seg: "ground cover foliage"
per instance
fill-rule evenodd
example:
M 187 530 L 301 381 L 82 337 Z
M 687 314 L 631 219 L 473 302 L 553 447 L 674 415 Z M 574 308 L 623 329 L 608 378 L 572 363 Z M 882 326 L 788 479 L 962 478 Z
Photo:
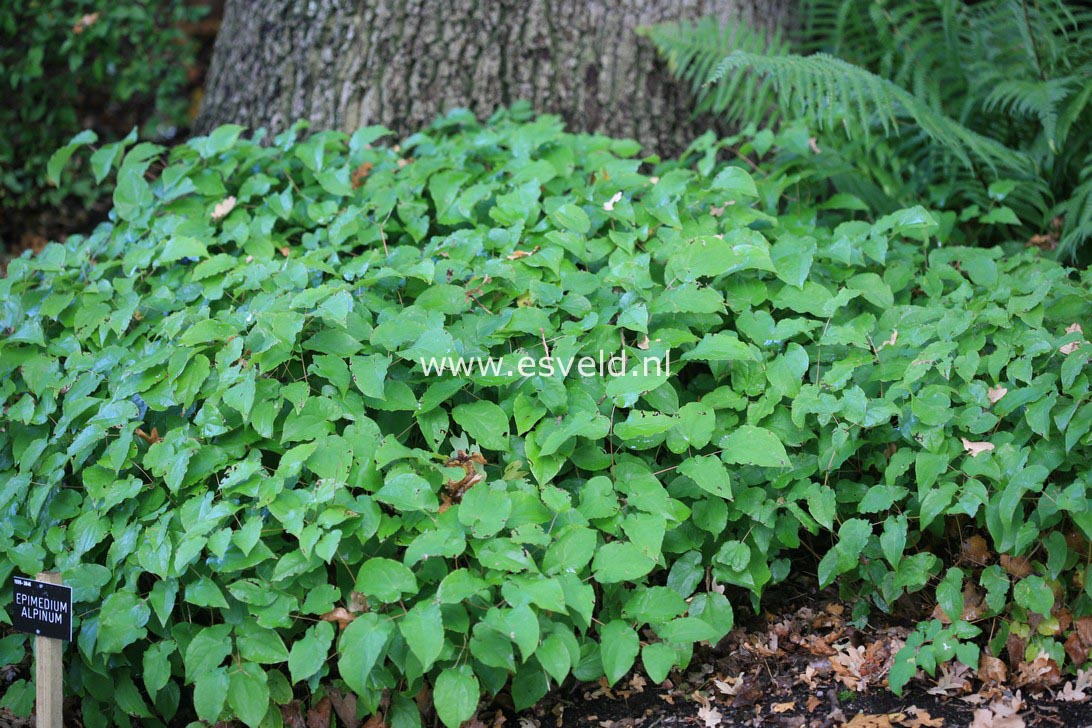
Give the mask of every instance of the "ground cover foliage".
M 634 142 L 564 132 L 558 120 L 514 111 L 482 125 L 460 112 L 395 145 L 377 128 L 304 136 L 300 126 L 264 146 L 230 125 L 166 152 L 149 143 L 108 147 L 115 209 L 94 232 L 13 261 L 0 285 L 0 555 L 0 608 L 11 609 L 10 574 L 57 569 L 74 588 L 77 618 L 65 678 L 88 726 L 236 719 L 249 726 L 282 724 L 280 707 L 346 689 L 393 727 L 420 724 L 417 696 L 431 695 L 441 722 L 453 727 L 473 716 L 481 695 L 508 690 L 519 709 L 566 679 L 617 681 L 635 667 L 657 683 L 690 659 L 695 643 L 719 641 L 770 587 L 799 569 L 839 588 L 858 624 L 914 595 L 939 605 L 895 653 L 886 678 L 893 689 L 953 658 L 976 668 L 983 653 L 1072 671 L 1089 657 L 1081 618 L 1088 616 L 1092 409 L 1084 332 L 1092 305 L 1092 277 L 1026 250 L 947 247 L 948 230 L 921 206 L 871 218 L 854 198 L 824 196 L 830 170 L 804 128 L 698 140 L 680 160 L 642 159 Z M 669 375 L 425 377 L 421 357 L 610 355 L 625 350 L 631 367 L 672 353 Z M 27 713 L 34 691 L 26 673 L 8 687 L 1 704 Z M 2 663 L 27 666 L 28 638 L 12 633 L 0 639 Z M 79 141 L 54 155 L 50 175 L 83 150 Z

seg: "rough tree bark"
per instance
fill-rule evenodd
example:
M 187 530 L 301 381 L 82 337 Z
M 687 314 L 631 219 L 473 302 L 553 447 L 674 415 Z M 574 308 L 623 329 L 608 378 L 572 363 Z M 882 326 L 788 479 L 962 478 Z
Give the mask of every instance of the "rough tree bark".
M 709 122 L 691 119 L 692 102 L 686 89 L 672 80 L 648 41 L 634 35 L 637 27 L 665 21 L 715 15 L 723 19 L 740 17 L 769 26 L 787 21 L 792 0 L 228 0 L 221 30 L 217 40 L 198 127 L 204 130 L 227 121 L 281 130 L 296 119 L 310 119 L 314 128 L 352 129 L 375 122 L 409 134 L 452 107 L 465 107 L 484 117 L 498 107 L 526 98 L 540 112 L 559 113 L 571 128 L 636 138 L 653 150 L 670 152 L 693 139 Z

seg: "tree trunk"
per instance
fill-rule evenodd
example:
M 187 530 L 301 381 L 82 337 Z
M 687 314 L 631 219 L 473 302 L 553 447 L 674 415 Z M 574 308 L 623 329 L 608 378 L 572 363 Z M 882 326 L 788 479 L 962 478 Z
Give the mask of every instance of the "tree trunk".
M 370 124 L 383 124 L 400 133 L 412 133 L 453 107 L 467 107 L 480 117 L 519 100 L 529 100 L 537 111 L 561 114 L 570 128 L 639 139 L 648 149 L 670 154 L 709 127 L 708 120 L 693 119 L 689 91 L 673 80 L 647 40 L 634 35 L 638 26 L 715 14 L 725 20 L 739 17 L 771 27 L 787 20 L 791 0 L 323 0 L 228 0 L 198 123 L 201 131 L 229 121 L 279 131 L 297 119 L 310 119 L 313 129 L 351 129 Z

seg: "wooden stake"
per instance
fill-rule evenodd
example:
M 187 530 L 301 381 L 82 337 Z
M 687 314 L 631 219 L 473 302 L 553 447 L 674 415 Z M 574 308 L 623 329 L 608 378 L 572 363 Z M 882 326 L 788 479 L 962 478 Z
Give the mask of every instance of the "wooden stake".
M 62 728 L 63 722 L 62 710 L 63 706 L 63 669 L 62 660 L 63 640 L 40 637 L 35 638 L 36 721 L 37 728 Z M 42 572 L 37 575 L 37 580 L 55 584 L 62 584 L 61 575 L 56 572 Z

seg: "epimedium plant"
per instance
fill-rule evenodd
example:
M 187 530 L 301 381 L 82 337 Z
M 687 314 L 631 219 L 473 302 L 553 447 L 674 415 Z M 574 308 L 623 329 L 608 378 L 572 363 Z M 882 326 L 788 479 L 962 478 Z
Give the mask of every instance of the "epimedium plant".
M 0 607 L 11 605 L 10 573 L 57 569 L 74 589 L 77 616 L 66 681 L 89 726 L 236 719 L 249 726 L 281 724 L 280 705 L 345 688 L 394 727 L 420 725 L 416 696 L 427 689 L 445 726 L 471 718 L 482 695 L 509 689 L 519 709 L 565 679 L 616 681 L 636 667 L 658 682 L 733 628 L 734 614 L 799 567 L 854 597 L 857 620 L 914 592 L 936 595 L 939 612 L 908 638 L 889 676 L 893 688 L 953 657 L 971 664 L 1015 635 L 1028 654 L 1065 665 L 1075 619 L 1090 612 L 1087 565 L 1092 407 L 1082 322 L 1092 310 L 1092 279 L 1032 253 L 949 247 L 929 211 L 917 206 L 867 221 L 852 198 L 822 198 L 824 172 L 800 127 L 718 140 L 704 136 L 679 160 L 642 159 L 634 142 L 565 132 L 556 117 L 529 118 L 520 108 L 481 123 L 458 111 L 396 145 L 380 146 L 385 128 L 304 136 L 300 125 L 264 144 L 229 125 L 170 150 L 122 141 L 94 152 L 115 178 L 111 218 L 92 233 L 14 260 L 0 284 L 0 511 Z M 617 354 L 624 350 L 632 368 L 628 376 L 426 376 L 421 359 Z M 960 529 L 993 544 L 983 559 L 960 561 Z M 0 639 L 3 663 L 24 663 L 28 639 L 13 633 Z M 34 688 L 24 679 L 9 688 L 1 704 L 27 713 Z M 648 374 L 642 360 L 672 352 L 672 370 Z M 80 138 L 54 155 L 54 176 L 88 139 Z M 1000 555 L 1022 560 L 1019 577 L 999 565 Z M 980 629 L 987 618 L 999 625 L 990 642 Z

